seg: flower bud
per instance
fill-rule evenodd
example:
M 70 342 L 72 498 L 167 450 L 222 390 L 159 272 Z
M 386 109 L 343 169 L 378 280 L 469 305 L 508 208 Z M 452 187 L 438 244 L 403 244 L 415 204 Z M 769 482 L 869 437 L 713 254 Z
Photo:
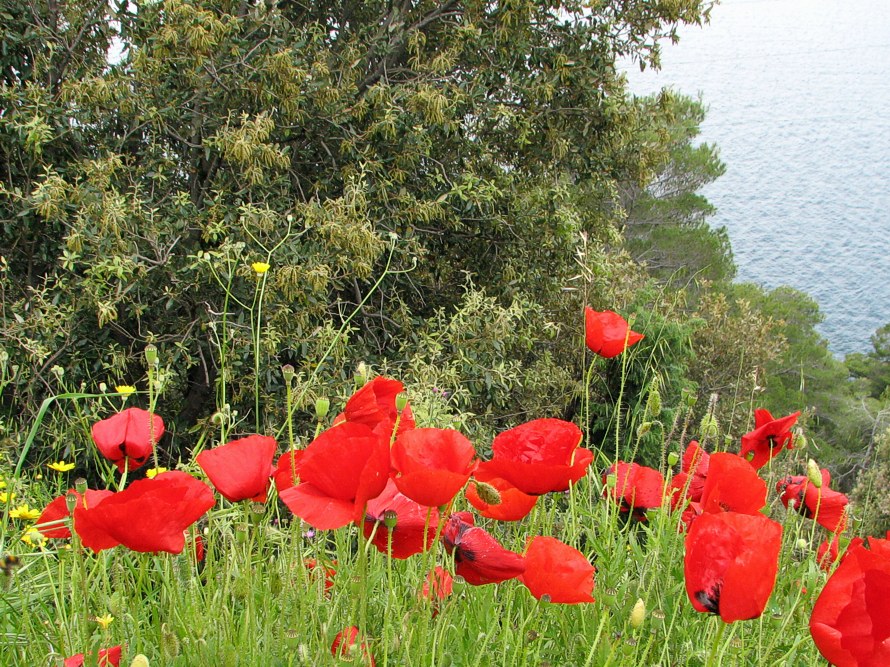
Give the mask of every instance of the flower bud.
M 395 398 L 395 406 L 399 413 L 403 412 L 407 406 L 408 402 L 408 398 L 406 392 L 399 392 Z
M 703 416 L 699 426 L 700 434 L 705 438 L 718 436 L 719 428 L 716 418 L 710 413 L 708 413 Z
M 386 510 L 383 514 L 383 521 L 388 530 L 392 530 L 396 527 L 398 520 L 397 513 L 393 510 Z
M 315 413 L 318 420 L 320 421 L 324 419 L 328 413 L 330 408 L 330 400 L 325 397 L 320 397 L 316 399 L 315 406 Z
M 796 546 L 801 550 L 805 550 L 807 549 L 809 545 L 807 541 L 808 540 L 802 539 L 804 538 L 799 538 L 796 543 Z
M 653 426 L 653 422 L 649 421 L 644 422 L 638 427 L 636 432 L 637 438 L 641 438 L 649 432 Z
M 148 658 L 143 654 L 137 654 L 130 663 L 130 667 L 151 667 Z
M 492 485 L 485 482 L 476 481 L 476 491 L 479 497 L 488 505 L 500 505 L 502 501 L 502 498 L 497 488 Z
M 680 459 L 680 455 L 676 452 L 670 452 L 667 456 L 667 461 L 669 466 L 673 466 L 677 464 Z
M 821 471 L 814 459 L 810 458 L 807 463 L 807 476 L 809 480 L 817 489 L 821 488 L 823 483 Z
M 364 362 L 360 362 L 358 365 L 354 374 L 354 381 L 356 388 L 360 388 L 366 384 L 369 378 L 369 374 L 367 366 Z
M 656 417 L 661 414 L 662 406 L 660 392 L 656 382 L 653 382 L 650 387 L 645 410 L 646 414 L 652 417 Z
M 610 489 L 614 488 L 617 484 L 617 476 L 615 473 L 611 473 L 606 476 L 606 487 Z
M 636 602 L 631 612 L 629 620 L 631 626 L 636 629 L 642 625 L 645 619 L 646 613 L 645 603 L 640 597 Z
M 87 483 L 86 479 L 82 478 L 77 478 L 74 483 L 75 485 L 75 490 L 81 495 L 85 493 L 87 489 Z

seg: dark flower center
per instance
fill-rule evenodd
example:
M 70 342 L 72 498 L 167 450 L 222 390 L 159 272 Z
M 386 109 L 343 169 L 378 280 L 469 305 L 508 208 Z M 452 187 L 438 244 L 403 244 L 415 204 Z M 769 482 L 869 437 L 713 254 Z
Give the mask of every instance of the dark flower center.
M 718 583 L 709 591 L 702 590 L 695 593 L 696 600 L 709 612 L 715 614 L 719 614 L 720 587 Z

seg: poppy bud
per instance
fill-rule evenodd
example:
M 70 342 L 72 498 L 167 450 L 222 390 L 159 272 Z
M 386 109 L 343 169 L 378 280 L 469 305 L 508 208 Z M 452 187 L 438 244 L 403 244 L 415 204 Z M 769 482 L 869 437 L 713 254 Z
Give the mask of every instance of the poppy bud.
M 161 640 L 160 642 L 161 654 L 165 661 L 171 661 L 180 654 L 180 642 L 175 632 L 171 631 L 166 623 L 163 623 L 161 627 Z
M 631 612 L 629 620 L 631 626 L 636 629 L 642 625 L 645 619 L 646 613 L 645 603 L 640 597 L 636 602 Z
M 99 391 L 103 393 L 107 391 L 107 384 L 104 382 L 100 382 L 99 385 Z
M 681 390 L 681 400 L 686 407 L 689 408 L 693 407 L 697 401 L 697 397 L 693 391 L 685 388 Z
M 645 410 L 646 414 L 653 417 L 657 417 L 661 412 L 662 406 L 660 392 L 656 382 L 653 382 L 650 387 Z
M 393 510 L 386 510 L 383 514 L 383 520 L 384 524 L 388 530 L 393 530 L 396 526 L 398 521 L 398 517 L 397 513 Z
M 149 366 L 156 366 L 158 363 L 158 354 L 156 346 L 152 344 L 148 344 L 144 350 L 144 354 L 146 361 Z
M 405 410 L 408 403 L 408 398 L 406 392 L 399 392 L 395 398 L 395 406 L 399 413 Z
M 363 387 L 368 381 L 368 370 L 367 366 L 364 362 L 360 362 L 358 365 L 354 374 L 354 381 L 357 388 Z
M 82 478 L 77 478 L 75 481 L 75 490 L 80 494 L 84 494 L 87 489 L 87 483 L 86 479 Z
M 488 505 L 497 505 L 501 504 L 502 500 L 500 493 L 494 486 L 485 482 L 476 481 L 476 491 L 480 498 Z
M 713 414 L 707 413 L 702 418 L 699 427 L 702 437 L 716 437 L 719 431 L 718 423 Z
M 653 422 L 649 421 L 644 422 L 638 427 L 636 432 L 637 438 L 641 438 L 650 431 L 653 425 Z
M 329 412 L 330 404 L 330 400 L 325 397 L 320 397 L 316 399 L 315 406 L 315 412 L 316 416 L 319 421 L 323 420 Z
M 796 447 L 802 449 L 806 448 L 808 443 L 806 437 L 800 429 L 795 429 L 793 437 L 794 442 Z
M 614 489 L 617 484 L 617 476 L 613 473 L 609 473 L 606 477 L 605 483 L 607 488 Z
M 130 667 L 151 667 L 148 658 L 143 654 L 137 654 L 130 663 Z
M 676 465 L 679 460 L 680 456 L 677 452 L 669 452 L 667 458 L 668 466 L 672 466 Z
M 282 375 L 287 383 L 289 383 L 293 380 L 295 373 L 294 367 L 290 364 L 284 364 L 281 368 Z
M 810 458 L 807 463 L 807 475 L 808 479 L 817 489 L 821 488 L 823 483 L 821 471 L 814 459 Z
M 809 544 L 806 539 L 800 538 L 797 541 L 796 545 L 799 549 L 804 550 L 808 548 Z

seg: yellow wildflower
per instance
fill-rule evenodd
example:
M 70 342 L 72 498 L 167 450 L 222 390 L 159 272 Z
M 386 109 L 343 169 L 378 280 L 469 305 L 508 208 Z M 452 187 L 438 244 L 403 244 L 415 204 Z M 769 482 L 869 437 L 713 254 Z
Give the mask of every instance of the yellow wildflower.
M 136 387 L 128 385 L 115 385 L 115 391 L 120 394 L 126 397 L 127 396 L 131 395 L 137 391 Z
M 48 464 L 49 468 L 59 472 L 67 472 L 75 468 L 75 463 L 67 463 L 63 461 L 59 461 Z
M 0 492 L 0 503 L 6 503 L 12 501 L 16 497 L 16 493 Z
M 146 470 L 146 475 L 149 479 L 153 479 L 155 477 L 160 474 L 168 471 L 168 469 L 164 467 L 157 467 Z
M 14 508 L 9 512 L 9 516 L 14 519 L 36 520 L 40 516 L 41 512 L 40 510 L 31 508 L 26 504 Z
M 254 262 L 251 266 L 254 271 L 259 275 L 266 273 L 270 269 L 270 264 L 263 262 Z
M 95 622 L 101 626 L 103 630 L 107 630 L 109 626 L 115 618 L 110 614 L 106 614 L 104 615 L 95 617 Z

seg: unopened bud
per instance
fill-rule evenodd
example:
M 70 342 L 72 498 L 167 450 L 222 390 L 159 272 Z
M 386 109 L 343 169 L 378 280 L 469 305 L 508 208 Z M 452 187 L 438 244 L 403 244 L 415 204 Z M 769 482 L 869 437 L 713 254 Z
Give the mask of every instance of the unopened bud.
M 408 402 L 408 398 L 406 392 L 399 392 L 395 398 L 395 404 L 397 409 L 400 413 L 406 409 Z
M 156 366 L 158 363 L 158 352 L 156 346 L 152 344 L 148 344 L 144 350 L 144 354 L 146 361 L 149 366 Z
M 606 487 L 612 489 L 617 485 L 617 474 L 611 473 L 606 476 Z
M 648 421 L 644 422 L 638 427 L 636 432 L 637 438 L 641 438 L 649 432 L 653 426 L 653 422 Z
M 670 452 L 667 456 L 668 465 L 673 466 L 677 464 L 680 459 L 680 455 L 676 452 Z
M 75 481 L 75 490 L 80 494 L 84 494 L 87 489 L 87 483 L 86 479 L 82 478 L 77 478 Z
M 325 397 L 320 397 L 316 399 L 315 406 L 315 413 L 318 420 L 320 421 L 324 419 L 328 413 L 330 408 L 330 400 Z
M 357 389 L 363 386 L 367 383 L 369 378 L 369 374 L 367 366 L 364 362 L 360 362 L 358 365 L 354 374 L 354 381 Z
M 793 441 L 796 447 L 800 449 L 804 449 L 808 446 L 808 441 L 802 430 L 798 429 L 794 431 L 793 437 Z
M 656 383 L 654 381 L 650 387 L 645 410 L 648 415 L 652 417 L 657 417 L 661 412 L 662 406 L 660 392 Z
M 807 476 L 809 480 L 817 489 L 821 488 L 823 483 L 821 471 L 814 459 L 810 458 L 807 463 Z
M 137 654 L 130 663 L 130 667 L 151 667 L 148 658 L 143 654 Z
M 386 510 L 383 514 L 383 521 L 388 530 L 393 530 L 396 526 L 398 521 L 398 517 L 397 513 L 393 510 Z
M 803 539 L 804 538 L 799 538 L 796 543 L 798 549 L 804 550 L 808 548 L 809 544 L 808 544 L 807 540 Z
M 689 389 L 685 388 L 681 390 L 681 400 L 686 407 L 690 408 L 694 406 L 697 402 L 697 397 L 693 391 Z
M 640 598 L 636 602 L 631 612 L 629 620 L 631 626 L 636 629 L 642 625 L 645 619 L 646 613 L 645 602 Z
M 710 413 L 708 413 L 703 416 L 699 425 L 699 429 L 702 437 L 715 437 L 718 435 L 719 429 L 716 418 Z
M 500 505 L 502 501 L 502 498 L 497 488 L 492 485 L 485 482 L 476 481 L 476 491 L 479 497 L 488 505 Z

